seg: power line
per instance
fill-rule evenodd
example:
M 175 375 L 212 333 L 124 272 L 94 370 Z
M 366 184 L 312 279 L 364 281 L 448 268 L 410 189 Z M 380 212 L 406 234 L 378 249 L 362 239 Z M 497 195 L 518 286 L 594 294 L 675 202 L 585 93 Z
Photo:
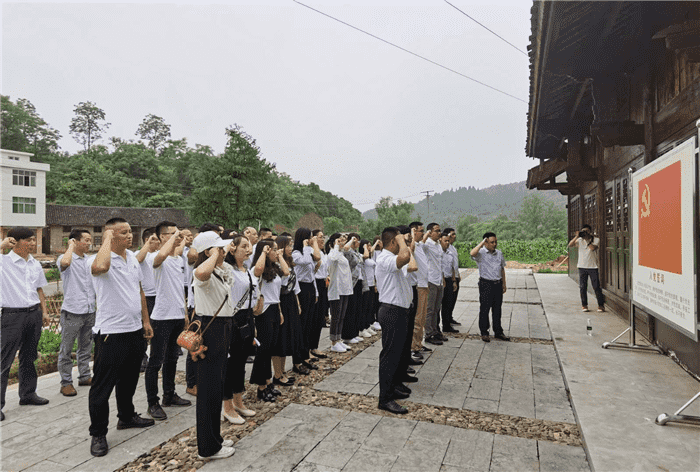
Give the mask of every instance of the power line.
M 443 0 L 448 4 L 479 25 L 506 43 L 514 48 L 519 52 L 527 56 L 528 56 L 528 53 L 517 46 L 511 43 L 481 23 L 453 4 L 447 0 Z
M 398 45 L 359 28 L 348 23 L 323 12 L 300 2 L 297 0 L 292 0 L 296 3 L 320 14 L 343 24 L 354 29 L 392 46 L 414 56 L 424 60 L 432 64 L 461 76 L 476 83 L 517 100 L 524 103 L 528 103 L 527 101 L 473 78 L 418 54 L 413 52 Z

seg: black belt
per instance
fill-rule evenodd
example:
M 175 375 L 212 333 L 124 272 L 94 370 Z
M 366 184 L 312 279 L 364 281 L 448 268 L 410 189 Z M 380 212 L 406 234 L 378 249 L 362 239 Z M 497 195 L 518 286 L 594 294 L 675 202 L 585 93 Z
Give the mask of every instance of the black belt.
M 502 282 L 502 279 L 496 279 L 494 280 L 482 278 L 480 276 L 479 281 L 482 282 L 480 281 L 488 282 L 493 284 L 497 284 Z
M 39 310 L 40 308 L 40 304 L 36 304 L 36 305 L 30 307 L 22 308 L 14 308 L 4 307 L 2 308 L 2 312 L 7 314 L 18 313 L 26 313 L 31 312 L 35 310 Z

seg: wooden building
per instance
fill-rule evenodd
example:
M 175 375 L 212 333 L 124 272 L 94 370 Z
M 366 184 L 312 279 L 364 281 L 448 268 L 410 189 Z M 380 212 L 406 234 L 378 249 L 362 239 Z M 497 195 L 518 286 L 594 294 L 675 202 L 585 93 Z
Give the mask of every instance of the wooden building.
M 607 301 L 616 313 L 629 317 L 630 260 L 629 255 L 630 204 L 626 192 L 629 168 L 640 169 L 679 144 L 695 136 L 696 149 L 700 114 L 700 2 L 602 2 L 536 1 L 532 8 L 532 31 L 530 51 L 531 70 L 526 153 L 540 162 L 528 172 L 527 188 L 545 190 L 555 189 L 568 196 L 569 238 L 585 223 L 591 224 L 601 241 L 599 256 L 601 281 Z M 700 345 L 640 310 L 637 314 L 638 329 L 652 342 L 675 352 L 679 360 L 693 372 L 700 375 Z M 570 248 L 569 276 L 577 280 L 577 251 Z M 697 249 L 700 230 L 696 226 L 694 234 Z

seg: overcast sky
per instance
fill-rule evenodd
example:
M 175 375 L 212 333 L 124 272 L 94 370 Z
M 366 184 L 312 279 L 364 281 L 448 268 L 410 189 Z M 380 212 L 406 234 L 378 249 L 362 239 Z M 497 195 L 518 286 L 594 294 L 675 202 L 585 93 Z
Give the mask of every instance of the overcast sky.
M 258 140 L 263 157 L 301 183 L 313 182 L 351 202 L 363 212 L 385 195 L 418 202 L 422 190 L 440 191 L 472 185 L 478 188 L 524 180 L 534 161 L 524 156 L 527 105 L 400 50 L 291 1 L 223 2 L 202 6 L 194 2 L 109 4 L 105 3 L 2 3 L 2 94 L 30 100 L 43 118 L 62 133 L 61 148 L 73 152 L 81 148 L 68 133 L 75 104 L 90 100 L 104 110 L 111 125 L 106 135 L 135 140 L 135 131 L 147 113 L 161 116 L 171 125 L 172 139 L 187 138 L 189 145 L 204 144 L 221 153 L 225 145 L 225 127 L 236 123 Z M 529 73 L 527 56 L 497 38 L 444 1 L 299 1 L 449 68 L 527 101 Z M 531 2 L 526 0 L 496 1 L 449 0 L 459 8 L 524 51 L 529 43 Z

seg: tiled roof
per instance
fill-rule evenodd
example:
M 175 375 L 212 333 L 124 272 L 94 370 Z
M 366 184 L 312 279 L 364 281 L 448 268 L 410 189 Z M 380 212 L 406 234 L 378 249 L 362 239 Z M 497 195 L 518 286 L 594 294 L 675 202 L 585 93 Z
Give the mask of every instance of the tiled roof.
M 189 219 L 184 210 L 172 208 L 146 208 L 63 205 L 46 204 L 46 226 L 54 225 L 69 226 L 103 226 L 110 218 L 121 217 L 127 220 L 132 226 L 147 227 L 154 226 L 160 222 L 166 220 L 174 222 L 179 226 L 184 227 L 190 226 Z

